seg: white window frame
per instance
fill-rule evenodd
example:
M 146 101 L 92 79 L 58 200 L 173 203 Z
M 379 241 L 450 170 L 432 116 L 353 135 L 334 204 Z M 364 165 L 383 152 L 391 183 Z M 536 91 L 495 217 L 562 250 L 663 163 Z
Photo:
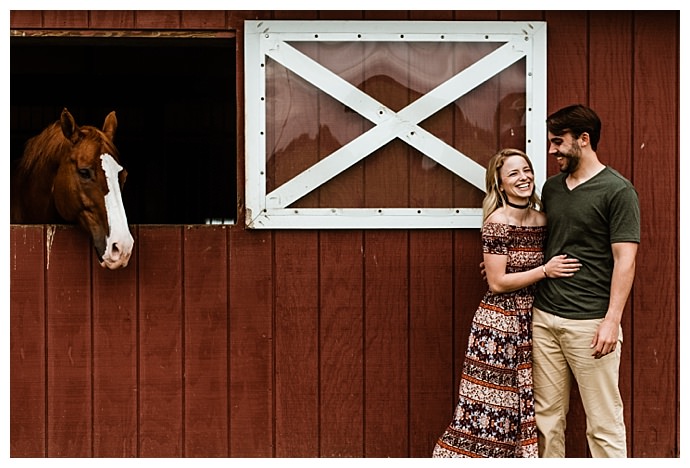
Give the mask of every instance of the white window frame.
M 245 204 L 246 210 L 245 223 L 248 228 L 322 228 L 481 228 L 481 207 L 471 208 L 287 208 L 293 203 L 397 137 L 484 192 L 485 168 L 417 124 L 461 97 L 519 60 L 526 58 L 526 152 L 531 155 L 539 191 L 546 177 L 546 33 L 546 22 L 316 21 L 245 21 Z M 296 41 L 319 42 L 364 42 L 499 42 L 505 44 L 396 113 L 288 44 Z M 374 127 L 267 194 L 266 192 L 266 82 L 265 69 L 266 57 L 271 58 L 373 123 Z

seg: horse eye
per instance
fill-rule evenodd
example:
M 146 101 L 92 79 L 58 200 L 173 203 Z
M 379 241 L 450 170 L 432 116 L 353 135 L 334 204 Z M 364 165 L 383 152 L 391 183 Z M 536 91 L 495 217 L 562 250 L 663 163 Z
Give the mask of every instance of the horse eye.
M 90 179 L 91 177 L 91 171 L 88 169 L 78 169 L 78 173 L 81 178 L 84 179 Z

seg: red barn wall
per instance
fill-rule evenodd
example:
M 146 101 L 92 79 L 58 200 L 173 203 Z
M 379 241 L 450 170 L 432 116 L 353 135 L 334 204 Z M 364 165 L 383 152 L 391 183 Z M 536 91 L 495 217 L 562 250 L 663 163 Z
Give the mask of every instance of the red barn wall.
M 452 416 L 470 321 L 485 287 L 478 272 L 481 251 L 477 230 L 351 230 L 254 231 L 238 226 L 169 225 L 133 225 L 136 244 L 131 266 L 116 272 L 98 268 L 86 236 L 72 226 L 10 226 L 11 375 L 10 456 L 24 457 L 426 457 Z M 623 320 L 624 344 L 621 378 L 630 457 L 679 457 L 679 437 L 679 102 L 680 12 L 464 11 L 11 11 L 11 29 L 120 30 L 204 30 L 237 31 L 238 193 L 243 191 L 243 19 L 494 20 L 534 20 L 548 23 L 548 111 L 579 101 L 597 109 L 605 125 L 598 155 L 636 184 L 642 207 L 642 236 L 635 285 Z M 587 457 L 584 415 L 574 392 L 567 437 L 568 457 Z

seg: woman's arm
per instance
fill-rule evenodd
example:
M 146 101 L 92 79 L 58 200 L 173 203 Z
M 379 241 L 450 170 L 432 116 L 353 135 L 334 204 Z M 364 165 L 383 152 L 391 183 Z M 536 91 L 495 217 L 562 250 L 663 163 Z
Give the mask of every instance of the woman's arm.
M 511 273 L 506 272 L 508 255 L 484 253 L 484 266 L 489 289 L 496 294 L 511 292 L 533 284 L 546 277 L 553 278 L 571 277 L 580 269 L 581 265 L 577 259 L 569 258 L 565 254 L 555 256 L 545 264 L 526 271 Z

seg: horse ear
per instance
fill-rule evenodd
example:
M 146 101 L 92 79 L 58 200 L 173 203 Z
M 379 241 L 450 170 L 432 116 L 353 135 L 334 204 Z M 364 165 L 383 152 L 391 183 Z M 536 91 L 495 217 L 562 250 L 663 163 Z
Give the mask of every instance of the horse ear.
M 73 143 L 76 143 L 79 135 L 77 131 L 77 126 L 75 121 L 73 117 L 68 110 L 64 108 L 61 114 L 61 118 L 60 119 L 62 132 L 65 137 Z
M 117 120 L 115 111 L 112 111 L 106 116 L 102 131 L 106 134 L 111 141 L 114 141 L 114 138 L 117 126 Z

